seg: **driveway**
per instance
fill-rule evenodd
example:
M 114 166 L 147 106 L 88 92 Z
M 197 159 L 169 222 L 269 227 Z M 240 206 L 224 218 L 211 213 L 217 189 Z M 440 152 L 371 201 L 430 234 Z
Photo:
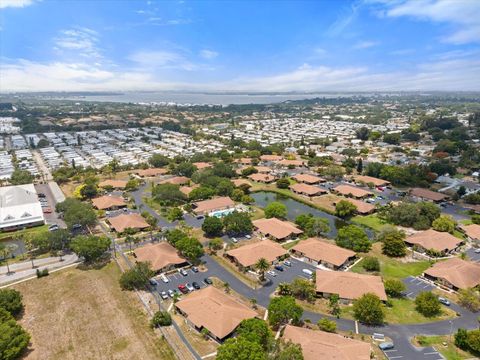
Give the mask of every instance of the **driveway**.
M 466 251 L 468 258 L 475 262 L 476 262 L 480 263 L 480 253 L 475 253 L 476 248 L 471 248 Z

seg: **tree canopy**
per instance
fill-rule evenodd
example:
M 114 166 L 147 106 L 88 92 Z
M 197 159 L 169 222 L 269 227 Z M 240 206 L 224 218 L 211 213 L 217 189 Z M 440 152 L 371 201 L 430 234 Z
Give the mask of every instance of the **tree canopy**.
M 281 219 L 285 219 L 287 215 L 287 208 L 283 203 L 277 202 L 270 202 L 264 209 L 265 217 L 268 218 L 273 218 L 273 217 Z
M 367 235 L 363 229 L 355 225 L 348 225 L 338 230 L 337 236 L 335 240 L 337 245 L 346 248 L 350 249 L 356 252 L 367 252 L 371 249 L 371 244 L 369 240 Z
M 86 235 L 80 235 L 71 240 L 71 248 L 79 257 L 83 257 L 87 263 L 95 262 L 101 258 L 109 250 L 111 243 L 110 239 L 106 237 L 102 236 Z
M 298 323 L 303 313 L 303 309 L 295 303 L 295 299 L 290 296 L 280 296 L 272 299 L 268 307 L 268 318 L 269 322 L 273 327 L 277 327 L 290 321 L 291 320 L 294 324 Z

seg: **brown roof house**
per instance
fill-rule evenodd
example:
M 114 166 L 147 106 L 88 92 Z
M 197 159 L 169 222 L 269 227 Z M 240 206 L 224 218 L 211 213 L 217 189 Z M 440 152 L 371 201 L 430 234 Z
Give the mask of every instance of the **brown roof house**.
M 390 182 L 386 180 L 373 177 L 369 176 L 359 175 L 357 175 L 352 177 L 356 184 L 367 184 L 372 183 L 375 187 L 388 186 L 390 185 Z
M 274 182 L 277 179 L 273 176 L 268 174 L 255 173 L 248 176 L 250 179 L 257 182 L 270 183 Z
M 177 177 L 172 177 L 164 180 L 159 183 L 161 184 L 168 183 L 176 185 L 185 185 L 189 183 L 190 181 L 190 179 L 186 177 L 182 176 L 175 176 Z
M 192 164 L 199 170 L 205 169 L 207 168 L 211 168 L 212 166 L 212 164 L 207 162 L 196 162 Z
M 135 257 L 137 262 L 150 262 L 152 270 L 156 272 L 164 272 L 176 267 L 186 265 L 187 261 L 183 257 L 179 256 L 177 250 L 173 246 L 166 242 L 161 242 L 159 243 L 146 245 L 138 248 L 134 250 Z
M 264 162 L 277 162 L 281 160 L 282 160 L 282 156 L 276 155 L 262 155 L 261 157 L 260 155 L 260 160 Z
M 290 189 L 295 193 L 302 195 L 309 196 L 309 197 L 318 196 L 327 193 L 326 189 L 320 188 L 315 186 L 302 183 L 298 183 L 290 185 Z
M 128 227 L 133 229 L 140 230 L 150 227 L 150 226 L 141 215 L 134 213 L 129 214 L 124 214 L 114 217 L 107 219 L 111 226 L 116 232 L 120 233 L 124 232 Z
M 370 214 L 375 212 L 376 208 L 374 205 L 365 202 L 357 199 L 349 198 L 344 198 L 346 199 L 341 199 L 334 202 L 335 206 L 340 200 L 345 200 L 356 206 L 357 208 L 356 212 L 359 214 L 364 215 Z
M 226 256 L 236 263 L 241 269 L 248 269 L 253 267 L 259 259 L 263 258 L 272 264 L 278 261 L 282 257 L 289 253 L 280 245 L 270 240 L 261 241 L 239 247 L 226 252 Z
M 92 199 L 92 205 L 96 208 L 100 210 L 107 210 L 116 209 L 124 207 L 128 206 L 127 205 L 122 197 L 112 196 L 104 195 L 106 196 L 102 196 Z
M 244 179 L 234 179 L 232 180 L 231 180 L 235 187 L 239 187 L 243 185 L 245 185 L 249 187 L 253 186 L 252 185 L 248 180 Z
M 283 335 L 283 339 L 301 346 L 304 360 L 318 360 L 322 359 L 339 360 L 371 360 L 371 347 L 369 343 L 353 339 L 337 334 L 322 331 L 286 325 Z
M 164 168 L 150 168 L 146 169 L 139 169 L 132 172 L 143 178 L 144 177 L 153 177 L 167 174 L 168 172 L 168 170 Z
M 197 215 L 207 215 L 212 212 L 222 210 L 229 209 L 235 207 L 235 202 L 228 197 L 220 197 L 212 199 L 205 200 L 193 203 L 193 212 Z
M 189 294 L 175 304 L 177 310 L 186 317 L 187 322 L 199 331 L 205 328 L 209 331 L 210 335 L 219 341 L 223 340 L 232 334 L 238 326 L 243 320 L 256 317 L 257 313 L 247 306 L 242 304 L 232 297 L 212 286 L 209 286 Z
M 296 227 L 293 223 L 286 221 L 280 220 L 276 218 L 266 218 L 253 221 L 253 224 L 257 231 L 264 235 L 264 236 L 272 238 L 278 241 L 285 240 L 296 236 L 303 233 L 303 231 Z
M 280 161 L 277 164 L 283 167 L 303 167 L 305 164 L 306 163 L 302 160 L 294 160 L 284 159 Z
M 433 251 L 442 255 L 448 254 L 458 250 L 459 246 L 463 245 L 463 240 L 456 237 L 452 235 L 447 232 L 441 232 L 431 229 L 419 232 L 406 238 L 405 241 L 408 245 L 412 246 L 416 246 L 417 249 L 423 252 L 429 251 Z
M 471 224 L 469 225 L 462 225 L 461 224 L 460 229 L 464 232 L 468 239 L 474 242 L 480 243 L 480 225 L 476 224 Z
M 447 199 L 448 197 L 447 195 L 443 194 L 437 192 L 422 188 L 412 188 L 410 191 L 410 196 L 414 197 L 421 200 L 425 200 L 435 202 L 441 202 Z
M 333 192 L 343 195 L 347 197 L 360 198 L 365 198 L 374 195 L 372 192 L 364 190 L 354 186 L 341 184 L 333 188 L 332 189 Z
M 323 270 L 316 270 L 316 291 L 319 296 L 328 297 L 333 294 L 338 294 L 340 298 L 343 302 L 349 302 L 357 299 L 367 293 L 372 293 L 378 296 L 383 301 L 387 301 L 387 296 L 385 292 L 384 285 L 380 276 L 360 274 L 350 272 Z
M 354 261 L 356 256 L 356 253 L 350 250 L 342 248 L 325 240 L 317 238 L 311 238 L 301 241 L 291 249 L 292 254 L 304 261 L 316 265 L 322 265 L 328 268 L 336 270 L 346 267 Z
M 326 180 L 320 177 L 308 174 L 298 174 L 292 177 L 295 181 L 296 181 L 300 183 L 305 183 L 310 185 L 317 184 L 323 182 L 327 181 Z
M 433 280 L 441 284 L 442 285 L 455 290 L 475 287 L 480 285 L 480 264 L 454 257 L 447 260 L 438 262 L 424 272 L 424 276 Z
M 254 167 L 257 171 L 259 173 L 264 174 L 269 173 L 273 171 L 273 169 L 267 166 L 254 166 Z
M 125 189 L 126 185 L 127 185 L 127 181 L 123 180 L 104 180 L 98 184 L 98 186 L 103 188 L 107 187 L 111 187 L 115 189 Z

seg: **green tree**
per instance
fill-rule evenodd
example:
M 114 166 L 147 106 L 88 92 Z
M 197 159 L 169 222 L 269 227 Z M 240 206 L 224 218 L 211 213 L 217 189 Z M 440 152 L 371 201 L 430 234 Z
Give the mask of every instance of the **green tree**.
M 476 354 L 480 354 L 480 330 L 472 330 L 468 332 L 467 338 L 467 342 L 470 349 Z
M 335 333 L 336 331 L 336 322 L 327 318 L 323 318 L 319 320 L 317 324 L 319 326 L 320 330 L 332 333 Z
M 466 289 L 460 289 L 458 294 L 459 298 L 459 304 L 464 307 L 474 312 L 476 312 L 480 311 L 480 295 L 478 291 L 476 289 L 472 288 L 468 288 Z
M 303 355 L 301 346 L 299 344 L 295 344 L 290 341 L 286 343 L 280 342 L 279 351 L 274 355 L 273 360 L 304 360 L 304 356 Z
M 173 207 L 169 209 L 167 215 L 167 219 L 170 221 L 182 220 L 183 218 L 183 212 L 180 208 L 176 207 Z
M 232 193 L 234 189 L 234 185 L 233 184 L 229 179 L 223 179 L 217 184 L 216 189 L 216 194 L 220 196 L 230 196 Z
M 224 244 L 223 240 L 220 238 L 215 238 L 211 240 L 210 240 L 208 244 L 208 248 L 212 251 L 215 251 L 220 250 L 223 248 Z
M 207 216 L 204 221 L 202 225 L 202 229 L 205 233 L 207 236 L 212 237 L 219 236 L 222 234 L 223 226 L 222 220 L 217 217 L 213 216 Z
M 81 235 L 74 238 L 71 243 L 71 248 L 79 257 L 83 257 L 86 263 L 94 262 L 102 257 L 109 250 L 111 242 L 108 238 L 103 236 L 85 235 Z
M 182 255 L 192 262 L 197 262 L 200 257 L 204 254 L 203 246 L 198 240 L 192 237 L 182 237 L 175 245 Z
M 404 231 L 399 230 L 392 226 L 386 226 L 382 227 L 376 239 L 382 243 L 382 250 L 383 254 L 392 257 L 402 257 L 406 255 L 406 245 L 404 241 L 406 236 Z
M 15 170 L 14 170 L 9 181 L 11 185 L 16 185 L 29 184 L 33 182 L 34 178 L 34 177 L 30 172 L 26 170 L 17 169 Z
M 157 311 L 153 316 L 150 322 L 151 326 L 154 328 L 173 325 L 172 324 L 172 318 L 170 314 L 166 311 Z
M 290 185 L 290 180 L 289 182 L 288 178 L 281 178 L 276 181 L 276 186 L 280 189 L 288 189 Z
M 353 204 L 347 200 L 340 200 L 335 206 L 335 212 L 336 216 L 343 218 L 349 217 L 353 215 L 357 210 L 357 206 Z
M 153 154 L 149 160 L 149 161 L 152 166 L 156 168 L 162 167 L 167 165 L 170 163 L 170 159 L 165 156 L 158 154 Z
M 249 341 L 259 343 L 266 352 L 269 349 L 273 340 L 273 335 L 271 331 L 266 322 L 257 318 L 253 318 L 251 319 L 247 319 L 242 321 L 236 331 L 237 336 L 242 337 Z
M 369 240 L 367 235 L 363 229 L 355 225 L 349 225 L 340 229 L 335 240 L 337 245 L 346 248 L 350 249 L 356 252 L 363 252 L 365 253 L 369 251 L 371 247 L 371 244 Z
M 405 285 L 402 281 L 395 279 L 389 279 L 384 282 L 385 292 L 386 292 L 388 296 L 397 298 L 402 296 L 402 293 L 406 290 L 406 286 Z
M 139 289 L 139 290 L 147 288 L 149 283 L 149 279 L 155 275 L 155 271 L 151 270 L 150 263 L 146 262 L 138 262 L 131 268 L 125 271 L 121 276 L 119 281 L 120 285 L 123 290 L 132 290 Z
M 240 337 L 233 338 L 226 340 L 223 344 L 218 347 L 216 359 L 219 360 L 267 360 L 267 355 L 260 344 L 257 342 L 249 341 L 243 337 L 239 336 Z
M 263 281 L 265 280 L 265 272 L 269 269 L 270 265 L 270 264 L 266 259 L 262 257 L 255 263 L 255 269 L 259 271 L 260 275 L 260 280 Z
M 253 231 L 253 226 L 252 222 L 248 213 L 244 212 L 239 212 L 235 211 L 227 215 L 223 219 L 223 224 L 225 232 L 230 235 L 240 235 L 249 234 Z
M 456 222 L 451 216 L 445 215 L 440 215 L 439 217 L 432 222 L 432 228 L 437 231 L 443 232 L 447 232 L 452 234 L 454 231 L 456 226 Z
M 3 360 L 13 360 L 18 359 L 28 346 L 30 340 L 30 336 L 13 318 L 6 310 L 0 308 L 0 358 Z
M 57 212 L 63 213 L 63 218 L 68 227 L 71 229 L 73 225 L 78 224 L 82 226 L 91 226 L 95 224 L 97 220 L 95 212 L 90 204 L 83 203 L 77 199 L 71 198 L 67 198 L 66 200 L 56 205 Z
M 367 271 L 371 272 L 375 271 L 376 272 L 380 271 L 380 263 L 377 257 L 368 256 L 363 259 L 362 263 L 361 263 L 363 268 Z
M 455 334 L 454 337 L 454 341 L 455 345 L 461 349 L 466 350 L 468 350 L 468 339 L 467 341 L 468 336 L 468 332 L 466 329 L 460 328 L 459 328 Z
M 155 201 L 164 206 L 174 206 L 182 204 L 186 202 L 186 195 L 181 192 L 178 185 L 167 183 L 159 184 L 154 187 L 152 191 L 152 196 Z
M 331 294 L 329 297 L 329 301 L 328 306 L 331 314 L 337 317 L 338 318 L 341 312 L 341 310 L 339 304 L 339 299 L 340 299 L 338 294 Z
M 275 328 L 290 321 L 294 324 L 299 322 L 303 313 L 303 309 L 295 303 L 295 299 L 290 296 L 280 296 L 272 299 L 268 307 L 268 316 L 269 324 Z
M 267 218 L 273 218 L 273 217 L 281 219 L 285 219 L 287 215 L 287 207 L 283 204 L 279 202 L 272 202 L 266 206 L 264 210 L 265 216 Z
M 195 165 L 190 162 L 181 162 L 174 168 L 172 172 L 177 175 L 186 177 L 191 178 L 193 174 L 197 169 Z
M 432 317 L 438 315 L 441 311 L 441 305 L 439 301 L 437 296 L 430 291 L 428 291 L 419 293 L 415 299 L 416 310 L 423 315 L 427 317 Z
M 353 308 L 354 315 L 355 319 L 359 321 L 364 324 L 372 326 L 378 325 L 382 325 L 384 321 L 384 315 L 382 302 L 378 296 L 372 293 L 367 293 L 358 299 L 354 301 Z
M 216 193 L 215 189 L 212 188 L 208 186 L 203 186 L 202 184 L 202 186 L 195 188 L 188 194 L 189 200 L 193 201 L 204 200 L 212 198 L 215 194 Z
M 316 293 L 314 283 L 306 279 L 302 278 L 295 278 L 290 285 L 290 290 L 292 295 L 296 298 L 302 300 L 306 300 L 311 302 L 314 301 Z
M 9 312 L 12 316 L 17 317 L 23 310 L 22 296 L 20 292 L 16 290 L 12 289 L 0 289 L 0 307 Z

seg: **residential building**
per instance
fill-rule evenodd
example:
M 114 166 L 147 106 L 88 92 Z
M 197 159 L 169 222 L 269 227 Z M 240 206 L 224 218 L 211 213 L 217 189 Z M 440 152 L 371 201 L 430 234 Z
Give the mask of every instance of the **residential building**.
M 449 198 L 447 197 L 449 196 L 437 192 L 422 188 L 411 188 L 409 194 L 413 197 L 420 200 L 427 201 L 431 201 L 436 203 L 444 201 Z
M 334 270 L 338 270 L 347 266 L 353 262 L 356 257 L 356 253 L 350 250 L 338 246 L 324 239 L 316 238 L 310 238 L 301 241 L 291 249 L 292 255 L 293 255 L 299 258 L 303 261 L 313 264 L 316 266 L 323 266 Z
M 320 177 L 308 174 L 298 174 L 292 177 L 296 182 L 303 183 L 311 185 L 317 184 L 323 182 L 327 181 L 326 180 Z
M 225 256 L 237 264 L 240 268 L 245 270 L 253 268 L 259 259 L 263 258 L 271 264 L 273 264 L 289 253 L 279 244 L 270 240 L 264 240 L 241 246 L 237 248 L 230 250 L 225 253 Z
M 193 211 L 196 215 L 207 215 L 213 212 L 222 210 L 231 209 L 235 207 L 235 202 L 228 197 L 219 197 L 213 199 L 205 200 L 193 203 L 192 205 Z
M 111 226 L 116 232 L 121 233 L 130 228 L 137 230 L 141 230 L 150 227 L 150 226 L 140 214 L 134 213 L 129 214 L 124 214 L 114 217 L 109 218 L 107 219 Z
M 100 210 L 112 210 L 122 208 L 127 206 L 127 205 L 122 197 L 105 195 L 106 196 L 102 196 L 92 199 L 92 205 L 96 208 Z
M 349 197 L 357 198 L 357 199 L 369 197 L 374 195 L 372 192 L 356 187 L 349 185 L 342 184 L 330 189 L 334 192 L 344 196 Z
M 470 288 L 480 285 L 480 264 L 454 257 L 446 260 L 438 262 L 424 272 L 425 277 L 435 281 L 442 285 L 454 290 Z
M 463 244 L 463 240 L 456 237 L 452 235 L 447 232 L 441 232 L 431 229 L 425 231 L 421 231 L 406 238 L 405 241 L 408 245 L 416 247 L 418 251 L 424 252 L 433 250 L 441 255 L 446 255 L 451 253 L 457 251 L 459 247 Z
M 261 219 L 255 220 L 254 219 L 253 224 L 256 230 L 264 236 L 269 237 L 275 240 L 280 241 L 295 237 L 303 233 L 303 231 L 296 227 L 293 223 L 286 221 L 280 220 L 276 218 Z
M 156 272 L 164 272 L 174 268 L 183 266 L 188 264 L 187 260 L 179 255 L 177 251 L 173 246 L 166 242 L 164 241 L 158 243 L 145 245 L 134 250 L 134 255 L 137 262 L 149 262 L 151 265 L 151 269 Z
M 302 195 L 304 195 L 310 197 L 322 195 L 327 193 L 327 190 L 324 189 L 316 186 L 310 185 L 303 183 L 298 183 L 290 185 L 290 189 L 295 193 Z

